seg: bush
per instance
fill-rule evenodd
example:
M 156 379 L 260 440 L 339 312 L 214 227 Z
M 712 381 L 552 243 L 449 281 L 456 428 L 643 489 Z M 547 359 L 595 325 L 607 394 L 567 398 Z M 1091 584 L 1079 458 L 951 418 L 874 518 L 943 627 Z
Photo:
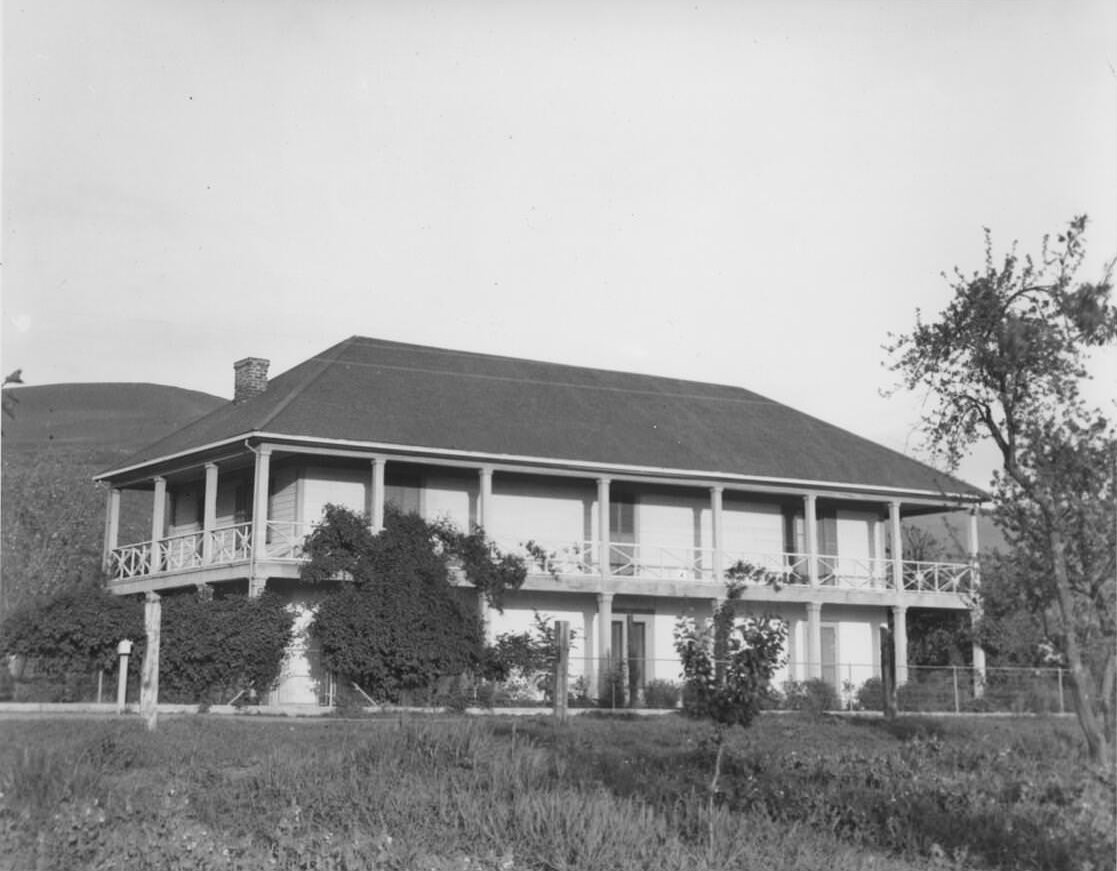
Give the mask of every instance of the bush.
M 47 600 L 24 606 L 10 614 L 0 627 L 0 647 L 5 655 L 32 660 L 39 674 L 58 678 L 70 674 L 86 674 L 101 669 L 115 669 L 117 658 L 116 649 L 119 641 L 126 638 L 141 642 L 144 637 L 143 607 L 136 599 L 115 596 L 98 587 L 88 585 L 65 591 Z M 132 653 L 138 657 L 142 652 L 142 642 Z
M 258 696 L 265 694 L 276 682 L 293 633 L 293 617 L 280 597 L 267 593 L 255 598 L 239 595 L 204 600 L 193 594 L 165 597 L 163 601 L 160 652 L 160 700 L 207 704 L 226 703 L 239 694 L 253 692 Z
M 673 709 L 678 706 L 681 696 L 681 689 L 678 683 L 669 680 L 657 679 L 648 682 L 644 690 L 645 705 L 649 708 L 658 708 Z
M 871 711 L 883 711 L 883 680 L 878 676 L 872 676 L 862 683 L 856 694 L 857 703 L 860 710 Z
M 808 713 L 816 716 L 829 711 L 841 710 L 841 705 L 837 691 L 829 682 L 816 678 L 812 678 L 805 681 L 787 681 L 784 686 L 785 706 L 792 710 Z

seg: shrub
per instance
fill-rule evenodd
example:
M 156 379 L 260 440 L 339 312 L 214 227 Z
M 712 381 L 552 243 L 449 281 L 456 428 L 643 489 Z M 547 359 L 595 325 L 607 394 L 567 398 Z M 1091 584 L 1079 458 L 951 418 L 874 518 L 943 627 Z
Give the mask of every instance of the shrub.
M 192 594 L 167 597 L 163 599 L 160 653 L 160 698 L 166 701 L 183 701 L 205 704 L 223 703 L 242 693 L 265 694 L 277 680 L 293 633 L 293 617 L 280 597 L 267 592 L 258 598 L 236 595 L 206 600 Z
M 660 708 L 673 709 L 677 707 L 681 697 L 681 689 L 679 684 L 673 681 L 660 679 L 648 681 L 643 692 L 646 706 L 650 708 Z
M 870 711 L 883 711 L 883 680 L 878 676 L 872 676 L 862 683 L 856 693 L 857 704 L 861 710 Z
M 812 678 L 805 681 L 789 681 L 784 684 L 785 705 L 792 710 L 808 713 L 816 716 L 829 711 L 840 710 L 841 706 L 837 691 L 830 683 L 818 678 Z
M 5 655 L 33 660 L 39 674 L 58 678 L 70 674 L 87 674 L 98 669 L 114 669 L 117 661 L 116 647 L 119 641 L 125 638 L 143 642 L 144 634 L 142 605 L 135 599 L 115 596 L 98 587 L 88 585 L 65 591 L 47 600 L 24 606 L 9 615 L 0 628 L 0 646 Z M 142 643 L 133 652 L 137 657 L 142 651 Z

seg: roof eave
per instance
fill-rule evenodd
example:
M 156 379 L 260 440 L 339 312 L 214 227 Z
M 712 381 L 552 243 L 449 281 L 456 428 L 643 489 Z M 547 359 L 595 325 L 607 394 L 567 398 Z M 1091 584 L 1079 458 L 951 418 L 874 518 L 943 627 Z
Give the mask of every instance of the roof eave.
M 530 456 L 359 440 L 316 437 L 253 430 L 204 445 L 101 473 L 94 477 L 94 481 L 107 481 L 150 467 L 157 467 L 193 455 L 205 454 L 238 442 L 261 441 L 378 451 L 430 457 L 443 457 L 475 460 L 479 463 L 505 463 L 535 467 L 558 466 L 606 475 L 642 475 L 658 477 L 694 479 L 801 488 L 808 490 L 820 488 L 878 494 L 885 498 L 900 498 L 904 496 L 926 499 L 941 500 L 944 504 L 957 503 L 977 505 L 990 500 L 991 496 L 978 488 L 966 493 L 841 481 L 829 481 L 753 475 L 712 470 L 701 470 L 603 462 L 570 458 Z

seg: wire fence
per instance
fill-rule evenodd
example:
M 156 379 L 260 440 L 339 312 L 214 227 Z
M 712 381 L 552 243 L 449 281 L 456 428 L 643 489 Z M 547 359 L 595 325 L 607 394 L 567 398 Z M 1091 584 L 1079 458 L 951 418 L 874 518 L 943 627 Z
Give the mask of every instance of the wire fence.
M 1071 682 L 1068 670 L 1055 668 L 987 667 L 981 670 L 966 666 L 908 666 L 897 689 L 897 710 L 912 713 L 961 713 L 1064 714 L 1071 711 Z M 685 686 L 677 660 L 630 659 L 575 663 L 567 682 L 567 694 L 570 705 L 609 708 L 679 708 L 684 704 Z M 776 676 L 762 705 L 769 710 L 880 711 L 884 708 L 883 683 L 879 666 L 855 663 L 820 663 L 792 662 Z
M 897 710 L 910 713 L 961 713 L 1064 714 L 1072 711 L 1072 684 L 1069 671 L 1058 668 L 988 667 L 979 671 L 967 666 L 908 666 L 897 689 Z M 630 658 L 597 660 L 575 656 L 565 680 L 566 696 L 571 708 L 678 710 L 684 706 L 686 689 L 677 659 Z M 762 707 L 772 710 L 849 711 L 879 711 L 883 709 L 883 685 L 879 667 L 871 664 L 792 662 L 782 669 L 768 691 Z M 0 682 L 0 701 L 48 703 L 116 703 L 119 676 L 115 671 L 50 674 L 26 667 Z M 415 694 L 415 702 L 497 708 L 546 707 L 551 704 L 555 686 L 554 675 L 543 671 L 517 674 L 498 682 L 469 677 L 449 682 L 455 690 Z M 139 702 L 139 669 L 129 669 L 126 698 L 128 704 Z M 327 675 L 328 687 L 320 687 L 319 704 L 328 707 L 336 703 L 335 680 Z

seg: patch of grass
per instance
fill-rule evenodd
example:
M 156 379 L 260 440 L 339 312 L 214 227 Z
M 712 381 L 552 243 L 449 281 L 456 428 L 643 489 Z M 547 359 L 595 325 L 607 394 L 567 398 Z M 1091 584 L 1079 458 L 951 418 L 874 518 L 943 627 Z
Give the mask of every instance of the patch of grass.
M 148 735 L 138 721 L 40 720 L 0 723 L 0 842 L 7 847 L 0 868 L 123 868 L 514 869 L 786 869 L 937 868 L 948 867 L 1052 868 L 1106 867 L 1113 854 L 1113 786 L 1085 775 L 1068 723 L 928 720 L 924 727 L 789 716 L 762 717 L 749 731 L 732 732 L 710 848 L 706 791 L 713 751 L 704 725 L 675 716 L 646 719 L 579 718 L 560 728 L 547 719 L 393 718 L 283 722 L 194 716 L 162 719 L 158 733 Z

